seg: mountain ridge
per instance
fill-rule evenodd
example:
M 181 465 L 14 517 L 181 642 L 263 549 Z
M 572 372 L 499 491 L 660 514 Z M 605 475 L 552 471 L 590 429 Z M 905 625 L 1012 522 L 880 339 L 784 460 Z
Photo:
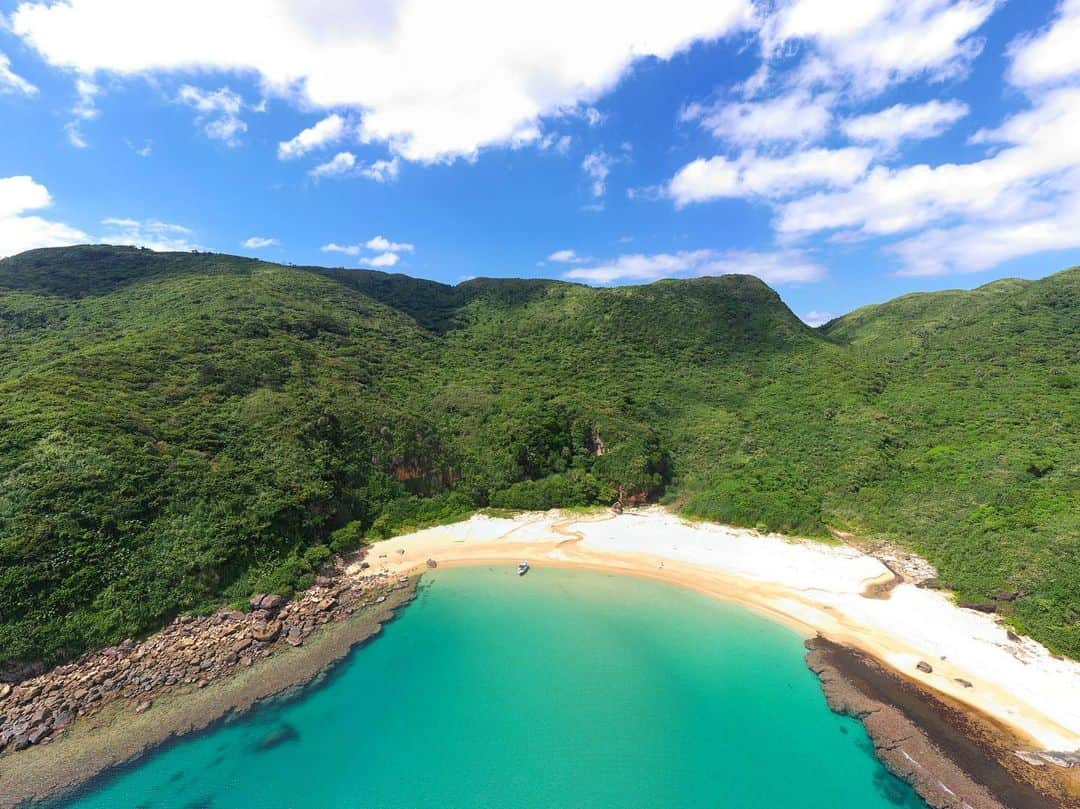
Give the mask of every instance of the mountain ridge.
M 918 551 L 939 566 L 943 581 L 965 600 L 991 601 L 1000 592 L 1026 595 L 994 604 L 1014 627 L 1080 658 L 1080 415 L 1076 401 L 1080 270 L 1067 270 L 1032 283 L 995 282 L 994 290 L 907 296 L 856 311 L 816 330 L 806 325 L 761 281 L 748 275 L 672 280 L 631 287 L 597 287 L 538 279 L 474 279 L 455 286 L 374 271 L 294 267 L 238 257 L 89 246 L 34 251 L 0 261 L 0 660 L 58 659 L 155 628 L 177 612 L 243 600 L 254 589 L 287 593 L 308 583 L 329 554 L 399 530 L 465 515 L 477 507 L 532 508 L 611 502 L 619 490 L 680 504 L 686 515 L 814 537 L 837 528 Z

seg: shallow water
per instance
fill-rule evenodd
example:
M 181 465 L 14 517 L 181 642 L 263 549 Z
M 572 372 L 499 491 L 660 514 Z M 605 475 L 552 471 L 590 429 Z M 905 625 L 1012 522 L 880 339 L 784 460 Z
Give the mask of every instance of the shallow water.
M 354 652 L 323 684 L 291 702 L 267 705 L 239 720 L 178 743 L 118 775 L 72 805 L 85 809 L 104 807 L 666 807 L 885 809 L 925 805 L 877 762 L 861 724 L 829 712 L 815 676 L 804 666 L 801 640 L 794 632 L 734 606 L 663 583 L 583 571 L 535 569 L 522 579 L 509 567 L 445 570 L 426 577 L 418 599 L 372 643 Z

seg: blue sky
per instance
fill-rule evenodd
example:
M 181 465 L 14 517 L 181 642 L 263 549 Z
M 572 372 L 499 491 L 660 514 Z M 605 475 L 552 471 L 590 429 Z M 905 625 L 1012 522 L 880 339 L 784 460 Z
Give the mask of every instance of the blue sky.
M 78 0 L 20 3 L 0 2 L 0 256 L 39 246 L 97 241 L 235 253 L 300 264 L 380 268 L 453 283 L 472 276 L 536 276 L 615 284 L 728 272 L 757 273 L 809 322 L 910 291 L 975 286 L 1003 276 L 1040 277 L 1080 261 L 1080 1 L 910 0 L 906 2 L 815 0 L 667 0 L 662 4 L 569 1 L 303 0 Z

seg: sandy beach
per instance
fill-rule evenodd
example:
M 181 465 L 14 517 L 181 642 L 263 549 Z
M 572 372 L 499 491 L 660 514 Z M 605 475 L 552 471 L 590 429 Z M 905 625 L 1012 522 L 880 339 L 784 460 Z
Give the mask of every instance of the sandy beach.
M 900 582 L 883 598 L 865 596 L 868 587 L 893 580 L 893 573 L 877 559 L 845 545 L 803 541 L 717 525 L 688 522 L 657 506 L 617 515 L 609 514 L 526 513 L 511 519 L 478 515 L 464 522 L 428 529 L 376 544 L 366 558 L 374 569 L 400 575 L 420 570 L 430 559 L 447 566 L 528 560 L 535 565 L 577 566 L 667 580 L 744 605 L 784 623 L 809 637 L 818 635 L 868 654 L 921 685 L 969 707 L 1008 728 L 1032 750 L 1080 752 L 1080 663 L 1056 658 L 1032 639 L 1009 640 L 1005 627 L 992 616 L 956 607 L 948 594 Z

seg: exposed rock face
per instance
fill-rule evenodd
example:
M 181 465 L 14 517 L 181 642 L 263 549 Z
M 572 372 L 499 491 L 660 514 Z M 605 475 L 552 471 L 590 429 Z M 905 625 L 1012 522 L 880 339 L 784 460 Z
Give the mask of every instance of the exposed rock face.
M 857 652 L 819 637 L 806 641 L 808 666 L 819 676 L 830 707 L 835 711 L 861 719 L 874 743 L 876 754 L 889 770 L 912 785 L 927 804 L 936 809 L 1049 809 L 1069 805 L 1060 785 L 1031 777 L 1004 763 L 1008 759 L 1019 762 L 999 728 L 982 727 L 971 715 L 940 701 L 935 695 Z
M 250 599 L 252 613 L 225 609 L 208 616 L 180 616 L 159 633 L 139 643 L 129 639 L 16 684 L 0 683 L 0 754 L 8 754 L 33 745 L 45 744 L 62 735 L 77 717 L 91 716 L 116 699 L 128 699 L 137 714 L 152 709 L 154 696 L 164 691 L 184 687 L 201 687 L 287 648 L 299 646 L 320 626 L 353 614 L 356 610 L 384 601 L 386 593 L 403 585 L 383 574 L 351 578 L 336 569 L 333 575 L 321 576 L 318 584 L 290 601 L 276 594 L 258 594 Z

